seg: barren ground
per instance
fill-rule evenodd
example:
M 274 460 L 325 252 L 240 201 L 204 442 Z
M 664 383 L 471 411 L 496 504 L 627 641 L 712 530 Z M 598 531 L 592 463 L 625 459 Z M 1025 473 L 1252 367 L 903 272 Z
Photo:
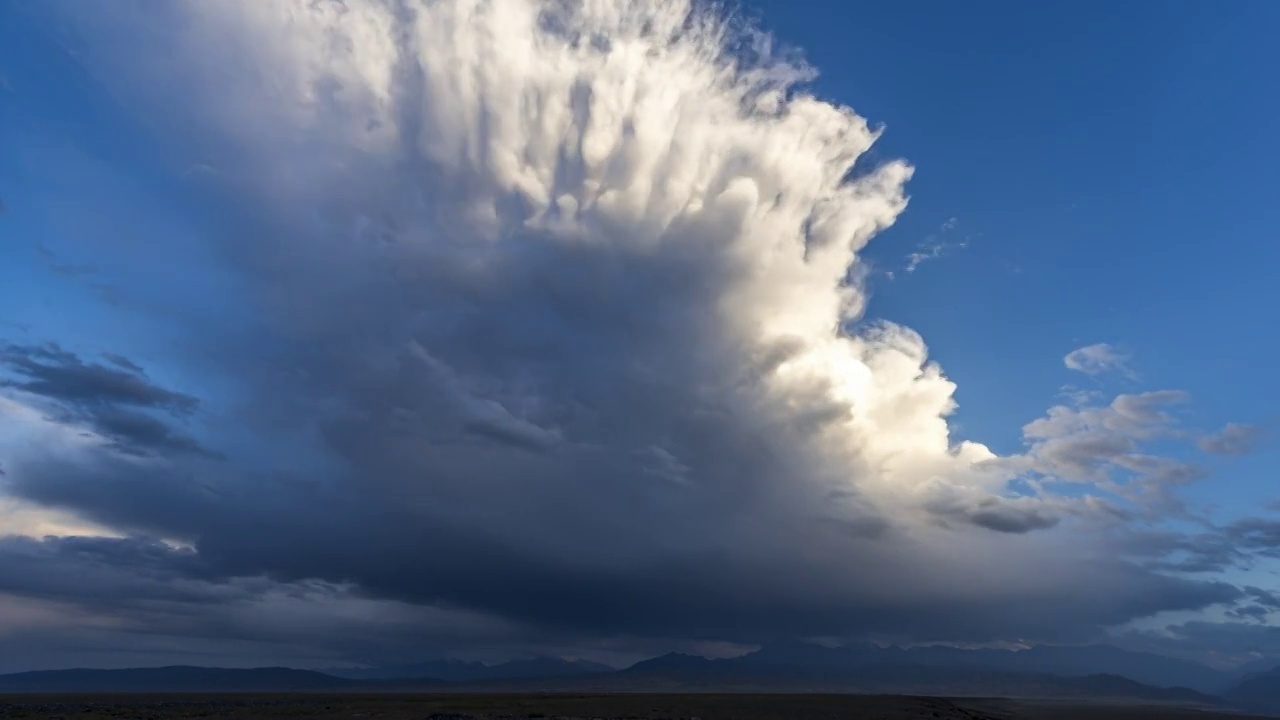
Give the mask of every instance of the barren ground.
M 868 720 L 1225 720 L 1247 720 L 1248 716 L 1225 712 L 1157 706 L 1067 703 L 994 699 L 957 699 L 852 695 L 409 695 L 364 696 L 331 694 L 323 695 L 175 695 L 89 696 L 85 695 L 0 697 L 0 718 L 38 720 L 159 720 L 181 718 L 262 720 L 292 718 L 392 720 Z

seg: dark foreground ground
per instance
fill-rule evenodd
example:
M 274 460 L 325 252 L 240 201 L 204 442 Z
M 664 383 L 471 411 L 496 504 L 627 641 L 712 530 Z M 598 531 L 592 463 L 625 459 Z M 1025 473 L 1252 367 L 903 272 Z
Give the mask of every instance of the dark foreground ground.
M 314 718 L 329 720 L 361 718 L 370 720 L 913 720 L 1247 720 L 1248 716 L 1225 712 L 1160 706 L 1066 703 L 996 699 L 955 699 L 852 695 L 485 695 L 400 695 L 360 696 L 331 694 L 250 696 L 233 695 L 103 696 L 0 696 L 0 718 L 81 720 L 258 719 Z

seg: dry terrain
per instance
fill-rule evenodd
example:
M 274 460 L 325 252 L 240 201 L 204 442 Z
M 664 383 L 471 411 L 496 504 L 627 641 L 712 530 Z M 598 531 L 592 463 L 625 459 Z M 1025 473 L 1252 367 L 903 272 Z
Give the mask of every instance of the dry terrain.
M 817 720 L 853 719 L 882 720 L 1157 720 L 1244 720 L 1248 717 L 1225 712 L 1157 706 L 1037 702 L 996 699 L 961 699 L 852 695 L 500 695 L 394 695 L 366 696 L 328 694 L 320 695 L 246 695 L 14 696 L 0 697 L 0 718 L 35 720 L 160 720 L 179 718 L 264 720 L 292 718 L 391 720 Z

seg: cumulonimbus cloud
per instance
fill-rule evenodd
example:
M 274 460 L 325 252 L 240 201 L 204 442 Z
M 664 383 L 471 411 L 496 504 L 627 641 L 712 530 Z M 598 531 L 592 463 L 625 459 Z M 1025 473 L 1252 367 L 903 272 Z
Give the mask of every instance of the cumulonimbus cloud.
M 915 332 L 889 322 L 861 323 L 868 299 L 858 252 L 905 209 L 908 163 L 858 164 L 879 133 L 853 111 L 807 93 L 808 66 L 774 50 L 769 38 L 681 0 L 648 3 L 452 0 L 433 2 L 190 1 L 92 11 L 68 2 L 49 11 L 82 33 L 81 61 L 136 114 L 162 117 L 170 169 L 191 194 L 236 213 L 200 216 L 217 272 L 245 290 L 233 343 L 222 336 L 193 351 L 235 401 L 220 404 L 235 422 L 198 440 L 227 456 L 112 457 L 82 465 L 33 453 L 14 464 L 13 493 L 107 525 L 190 544 L 202 575 L 327 582 L 391 601 L 469 609 L 533 626 L 586 634 L 749 641 L 773 635 L 881 634 L 926 640 L 1085 633 L 1151 613 L 1235 601 L 1231 586 L 1164 575 L 1113 556 L 1101 532 L 1058 537 L 1120 515 L 1095 512 L 1097 498 L 1053 495 L 1047 476 L 1091 482 L 1097 462 L 1137 461 L 1142 431 L 1164 419 L 1149 396 L 1042 420 L 1026 456 L 1002 460 L 983 445 L 950 437 L 955 390 Z M 142 369 L 123 356 L 94 372 L 138 378 Z M 1016 490 L 1013 482 L 1034 470 L 1039 486 Z M 59 367 L 90 367 L 70 356 Z

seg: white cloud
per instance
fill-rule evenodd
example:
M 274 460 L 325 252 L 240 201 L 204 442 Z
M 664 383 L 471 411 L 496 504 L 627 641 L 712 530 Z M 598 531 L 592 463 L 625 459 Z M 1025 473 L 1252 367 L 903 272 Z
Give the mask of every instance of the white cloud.
M 907 256 L 904 270 L 909 273 L 914 271 L 923 263 L 940 258 L 954 251 L 967 248 L 970 238 L 966 237 L 957 241 L 951 241 L 947 239 L 959 225 L 958 218 L 950 217 L 940 225 L 937 233 L 930 235 L 918 245 L 917 249 Z
M 1116 372 L 1131 378 L 1137 377 L 1129 365 L 1132 358 L 1128 355 L 1120 352 L 1110 345 L 1105 343 L 1098 343 L 1073 350 L 1064 357 L 1064 364 L 1067 368 L 1093 376 L 1102 375 L 1111 372 Z
M 1204 472 L 1194 463 L 1153 454 L 1148 445 L 1159 441 L 1184 440 L 1185 436 L 1171 410 L 1190 401 L 1187 393 L 1173 389 L 1120 395 L 1105 405 L 1055 406 L 1045 416 L 1027 424 L 1022 431 L 1028 446 L 1026 453 L 1000 461 L 1008 467 L 1031 473 L 1050 480 L 1090 484 L 1101 490 L 1152 511 L 1181 511 L 1181 505 L 1173 493 L 1176 488 L 1200 478 Z

